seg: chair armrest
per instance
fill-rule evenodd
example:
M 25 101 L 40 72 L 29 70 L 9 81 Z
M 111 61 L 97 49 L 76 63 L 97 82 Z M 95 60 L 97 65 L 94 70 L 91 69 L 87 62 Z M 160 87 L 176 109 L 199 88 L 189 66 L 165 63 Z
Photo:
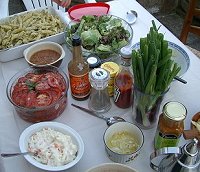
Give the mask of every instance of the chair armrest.
M 9 0 L 1 0 L 0 7 L 0 19 L 3 18 L 7 17 L 8 15 L 9 17 L 9 11 L 8 6 Z
M 96 0 L 84 0 L 86 4 L 87 3 L 96 3 Z

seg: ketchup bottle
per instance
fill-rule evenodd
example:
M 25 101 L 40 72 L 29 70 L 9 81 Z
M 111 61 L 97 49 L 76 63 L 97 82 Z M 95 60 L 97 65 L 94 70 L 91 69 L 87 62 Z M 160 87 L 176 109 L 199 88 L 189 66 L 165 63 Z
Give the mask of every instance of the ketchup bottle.
M 134 81 L 132 73 L 130 72 L 131 60 L 131 49 L 126 47 L 122 47 L 120 51 L 121 59 L 121 64 L 120 69 L 118 73 L 115 77 L 114 86 L 114 101 L 115 105 L 123 109 L 128 108 L 132 105 L 133 101 L 133 85 Z

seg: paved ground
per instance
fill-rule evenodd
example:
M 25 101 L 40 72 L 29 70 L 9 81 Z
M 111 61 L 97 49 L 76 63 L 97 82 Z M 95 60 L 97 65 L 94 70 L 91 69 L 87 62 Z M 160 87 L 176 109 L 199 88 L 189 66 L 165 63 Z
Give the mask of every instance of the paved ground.
M 155 17 L 171 31 L 175 36 L 179 38 L 180 34 L 184 19 L 184 15 L 179 8 L 169 14 L 165 15 L 155 15 Z M 12 14 L 20 12 L 25 10 L 25 8 L 21 0 L 10 0 L 9 5 L 10 14 Z M 193 48 L 194 48 L 200 51 L 200 37 L 195 36 L 197 35 L 189 34 L 186 44 Z M 75 2 L 72 5 L 76 4 L 76 2 L 79 2 L 83 0 L 72 0 L 72 2 Z

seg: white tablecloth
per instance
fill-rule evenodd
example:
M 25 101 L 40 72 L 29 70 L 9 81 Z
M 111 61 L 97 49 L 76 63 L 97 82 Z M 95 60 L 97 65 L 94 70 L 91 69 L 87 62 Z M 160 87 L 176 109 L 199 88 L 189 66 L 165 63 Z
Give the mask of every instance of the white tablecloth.
M 93 117 L 74 108 L 69 104 L 73 103 L 77 103 L 82 106 L 87 107 L 87 101 L 78 102 L 71 98 L 70 90 L 68 93 L 68 106 L 61 116 L 56 119 L 55 121 L 64 123 L 76 130 L 81 136 L 85 144 L 85 152 L 79 163 L 67 171 L 72 172 L 83 172 L 87 169 L 95 165 L 112 161 L 108 158 L 104 149 L 103 134 L 107 126 L 104 120 Z M 21 132 L 27 127 L 31 125 L 31 123 L 25 122 L 16 115 L 12 105 L 9 102 L 6 95 L 6 86 L 9 80 L 15 73 L 28 66 L 23 58 L 5 63 L 0 63 L 0 81 L 1 85 L 0 90 L 1 90 L 0 103 L 0 152 L 19 152 L 18 140 Z M 161 106 L 167 102 L 172 100 L 181 102 L 186 106 L 188 113 L 185 123 L 185 128 L 189 130 L 190 124 L 191 116 L 200 110 L 200 100 L 199 102 L 200 94 L 200 60 L 190 51 L 170 32 L 163 26 L 159 30 L 165 34 L 165 39 L 178 44 L 188 53 L 191 62 L 190 67 L 183 77 L 188 83 L 185 85 L 177 81 L 173 82 L 169 91 L 163 101 Z M 110 2 L 110 13 L 120 17 L 124 18 L 128 10 L 133 9 L 138 12 L 138 19 L 134 25 L 132 25 L 134 33 L 133 39 L 133 43 L 138 42 L 140 37 L 144 37 L 148 32 L 151 25 L 151 20 L 154 19 L 157 25 L 162 25 L 158 21 L 134 0 L 116 0 Z M 153 149 L 153 141 L 156 128 L 148 130 L 143 130 L 145 142 L 140 154 L 135 160 L 127 164 L 141 172 L 148 172 L 153 171 L 149 165 L 149 156 Z M 22 157 L 15 157 L 4 159 L 0 158 L 0 172 L 4 172 L 4 167 L 6 172 L 41 172 L 42 170 L 38 169 L 30 164 Z M 105 115 L 109 117 L 116 115 L 124 117 L 128 121 L 133 122 L 130 108 L 125 110 L 117 108 L 113 103 L 111 110 Z M 71 57 L 71 52 L 64 46 L 67 56 L 62 65 L 62 70 L 67 71 L 67 62 Z M 180 145 L 187 143 L 182 137 L 181 140 Z

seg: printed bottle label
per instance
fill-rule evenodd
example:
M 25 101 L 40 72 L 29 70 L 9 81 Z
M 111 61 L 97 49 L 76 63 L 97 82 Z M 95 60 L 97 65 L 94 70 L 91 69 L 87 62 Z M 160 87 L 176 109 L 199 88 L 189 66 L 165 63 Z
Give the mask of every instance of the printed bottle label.
M 178 145 L 180 138 L 181 135 L 177 137 L 176 135 L 172 134 L 164 134 L 158 131 L 157 130 L 155 137 L 155 148 L 158 149 L 165 147 L 174 147 Z
M 71 92 L 72 96 L 76 97 L 77 98 L 84 98 L 88 96 L 90 92 L 90 87 L 91 87 L 90 85 L 88 73 L 87 73 L 83 75 L 73 75 L 70 73 L 69 72 L 70 84 L 71 88 Z
M 114 87 L 114 102 L 117 102 L 121 93 L 119 87 L 118 88 L 115 84 Z

